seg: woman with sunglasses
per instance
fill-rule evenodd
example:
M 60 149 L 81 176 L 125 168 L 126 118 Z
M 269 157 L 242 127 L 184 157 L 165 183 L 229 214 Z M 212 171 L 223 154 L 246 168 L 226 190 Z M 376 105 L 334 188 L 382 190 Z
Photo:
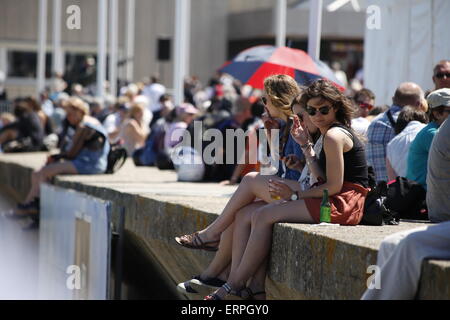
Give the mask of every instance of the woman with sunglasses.
M 368 182 L 367 169 L 364 147 L 352 131 L 350 127 L 351 115 L 353 111 L 353 105 L 340 91 L 329 82 L 324 80 L 317 80 L 305 90 L 300 101 L 301 105 L 307 112 L 313 124 L 319 128 L 323 142 L 322 150 L 316 155 L 305 129 L 296 117 L 291 134 L 302 147 L 307 158 L 307 163 L 313 173 L 318 177 L 319 183 L 308 190 L 301 190 L 300 185 L 293 181 L 282 179 L 269 179 L 267 190 L 261 190 L 257 196 L 270 203 L 253 211 L 251 218 L 250 229 L 247 234 L 247 241 L 240 241 L 235 234 L 233 238 L 233 264 L 227 283 L 204 299 L 208 300 L 219 300 L 233 292 L 239 292 L 245 288 L 247 282 L 258 269 L 260 265 L 266 261 L 270 251 L 273 225 L 278 222 L 301 223 L 318 223 L 320 219 L 320 206 L 322 195 L 325 189 L 329 190 L 331 206 L 331 222 L 346 225 L 357 225 L 361 220 Z M 271 201 L 273 195 L 281 197 L 282 201 Z
M 205 270 L 199 275 L 194 277 L 190 280 L 178 284 L 177 289 L 183 293 L 200 293 L 212 288 L 216 289 L 224 284 L 230 272 L 232 259 L 232 248 L 238 244 L 242 247 L 246 245 L 245 241 L 249 237 L 245 235 L 251 227 L 251 213 L 260 207 L 264 206 L 266 202 L 258 200 L 244 207 L 238 211 L 232 224 L 222 233 L 219 247 L 213 259 Z M 259 267 L 248 283 L 246 288 L 239 293 L 240 296 L 247 299 L 260 300 L 266 300 L 265 285 L 267 260 L 259 265 Z M 308 189 L 313 182 L 317 180 L 304 163 L 303 158 L 291 153 L 285 158 L 284 163 L 289 170 L 302 171 L 298 180 L 302 190 Z M 319 142 L 320 133 L 318 129 L 311 121 L 305 109 L 301 107 L 299 103 L 301 94 L 292 101 L 292 111 L 299 119 L 302 126 L 308 130 L 308 137 L 319 146 Z M 232 240 L 235 234 L 237 240 Z

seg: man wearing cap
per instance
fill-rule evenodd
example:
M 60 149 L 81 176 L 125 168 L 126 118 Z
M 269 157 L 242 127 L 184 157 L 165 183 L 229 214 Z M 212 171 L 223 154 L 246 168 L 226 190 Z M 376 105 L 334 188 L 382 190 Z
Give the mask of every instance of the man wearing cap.
M 429 94 L 427 100 L 430 110 L 430 123 L 419 132 L 411 145 L 408 156 L 407 165 L 407 178 L 417 182 L 427 189 L 426 181 L 428 160 L 428 156 L 431 144 L 436 133 L 441 125 L 447 118 L 450 112 L 450 89 L 444 88 L 435 91 Z

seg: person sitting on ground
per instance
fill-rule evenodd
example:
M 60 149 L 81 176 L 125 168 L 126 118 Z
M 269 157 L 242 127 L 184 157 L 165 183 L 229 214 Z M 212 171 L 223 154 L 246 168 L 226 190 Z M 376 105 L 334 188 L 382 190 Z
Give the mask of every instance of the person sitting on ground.
M 407 161 L 410 145 L 420 131 L 425 127 L 428 122 L 428 115 L 419 108 L 410 106 L 405 106 L 400 113 L 394 129 L 397 135 L 387 144 L 387 153 L 386 164 L 388 177 L 388 181 L 394 180 L 397 176 L 404 177 L 406 176 L 407 166 Z
M 131 104 L 131 106 L 125 119 L 121 125 L 119 134 L 118 139 L 126 150 L 128 155 L 131 156 L 135 150 L 144 146 L 146 140 L 149 133 L 149 129 L 144 123 L 144 116 L 145 108 L 143 104 L 137 103 Z
M 41 125 L 44 129 L 44 139 L 43 143 L 44 143 L 43 151 L 49 151 L 57 147 L 58 141 L 58 136 L 54 132 L 53 124 L 51 118 L 42 110 L 42 106 L 40 102 L 36 99 L 30 96 L 26 98 L 25 97 L 25 101 L 28 105 L 31 110 L 36 113 L 39 118 Z
M 50 181 L 55 176 L 59 174 L 99 174 L 104 173 L 107 167 L 107 160 L 110 147 L 105 130 L 96 119 L 88 116 L 89 112 L 87 104 L 80 99 L 74 97 L 69 99 L 67 110 L 67 119 L 71 125 L 76 129 L 72 142 L 68 151 L 55 155 L 49 157 L 46 165 L 42 168 L 32 173 L 31 180 L 31 188 L 24 202 L 19 204 L 13 216 L 25 216 L 38 214 L 39 210 L 39 203 L 40 187 L 41 183 Z
M 183 133 L 194 120 L 198 113 L 198 109 L 191 104 L 187 103 L 182 103 L 181 105 L 175 108 L 176 118 L 172 123 L 170 123 L 165 134 L 164 141 L 164 150 L 169 154 L 172 149 L 179 144 L 183 137 Z
M 25 99 L 19 98 L 14 101 L 14 113 L 16 120 L 0 129 L 0 142 L 3 152 L 28 152 L 41 151 L 43 147 L 44 130 L 37 114 L 31 110 L 30 106 Z
M 251 173 L 246 175 L 218 218 L 206 228 L 196 233 L 175 238 L 178 244 L 194 249 L 209 248 L 220 242 L 220 236 L 235 219 L 240 209 L 251 203 L 257 198 L 269 203 L 241 216 L 250 217 L 250 228 L 242 223 L 236 223 L 234 233 L 242 236 L 234 236 L 232 264 L 231 271 L 226 283 L 212 294 L 207 296 L 205 300 L 220 300 L 233 291 L 240 292 L 245 288 L 247 282 L 267 259 L 271 247 L 272 229 L 274 224 L 280 222 L 303 223 L 319 223 L 321 197 L 325 190 L 329 190 L 331 206 L 331 222 L 347 225 L 356 225 L 361 221 L 368 182 L 368 173 L 364 147 L 351 129 L 351 115 L 354 111 L 352 103 L 331 82 L 324 80 L 317 80 L 306 89 L 301 98 L 301 106 L 306 110 L 312 121 L 319 129 L 323 137 L 323 147 L 317 158 L 306 129 L 301 126 L 298 117 L 294 117 L 294 125 L 290 133 L 301 146 L 311 170 L 321 184 L 302 192 L 299 182 Z M 243 230 L 236 229 L 243 225 Z
M 260 171 L 260 162 L 257 160 L 259 149 L 252 146 L 259 146 L 259 141 L 258 137 L 260 132 L 259 130 L 264 128 L 264 123 L 262 119 L 262 116 L 265 111 L 265 105 L 259 100 L 253 103 L 250 109 L 252 117 L 246 120 L 242 126 L 242 128 L 246 133 L 245 148 L 244 153 L 234 169 L 230 179 L 219 183 L 223 185 L 233 185 L 239 183 L 242 178 L 248 173 L 253 171 L 258 172 Z M 250 99 L 248 99 L 249 103 Z
M 406 177 L 410 180 L 417 182 L 426 190 L 427 188 L 426 181 L 427 167 L 429 151 L 432 141 L 441 124 L 446 120 L 450 112 L 450 89 L 445 88 L 434 91 L 428 95 L 427 99 L 430 110 L 430 123 L 419 132 L 410 147 L 407 162 L 407 170 Z
M 0 114 L 0 129 L 3 127 L 8 125 L 16 121 L 16 120 L 15 116 L 11 113 L 7 112 L 4 112 Z
M 379 274 L 382 285 L 380 289 L 375 288 L 369 289 L 364 292 L 362 299 L 367 300 L 400 300 L 413 299 L 417 297 L 423 261 L 427 259 L 437 259 L 450 260 L 450 199 L 448 190 L 450 190 L 450 142 L 450 122 L 448 118 L 442 125 L 432 142 L 429 154 L 427 181 L 428 188 L 426 198 L 428 206 L 428 214 L 431 221 L 439 224 L 396 233 L 385 238 L 380 245 L 377 258 L 377 265 L 381 268 Z
M 402 83 L 397 89 L 393 98 L 393 105 L 384 113 L 373 120 L 369 126 L 367 133 L 368 140 L 367 147 L 367 156 L 368 164 L 374 168 L 377 182 L 388 180 L 386 165 L 386 146 L 395 136 L 394 128 L 396 120 L 402 108 L 407 105 L 415 106 L 419 106 L 424 94 L 420 86 L 414 83 L 406 82 L 408 83 Z
M 102 123 L 108 135 L 108 137 L 111 143 L 115 143 L 118 139 L 118 136 L 120 132 L 121 125 L 127 116 L 130 104 L 129 100 L 126 96 L 121 96 L 114 105 L 111 113 L 106 117 Z
M 199 293 L 206 288 L 212 288 L 217 289 L 223 285 L 228 277 L 231 268 L 233 236 L 238 234 L 233 231 L 237 223 L 242 227 L 244 223 L 250 229 L 250 222 L 251 212 L 267 204 L 261 200 L 255 200 L 254 202 L 240 209 L 233 222 L 222 234 L 220 240 L 220 245 L 213 259 L 205 270 L 200 274 L 187 281 L 178 284 L 177 289 L 183 293 Z M 300 106 L 300 100 L 301 94 L 292 101 L 292 112 L 299 117 L 302 126 L 306 128 L 311 136 L 311 140 L 315 143 L 314 149 L 318 154 L 322 147 L 319 139 L 320 133 L 318 129 L 312 122 L 305 109 Z M 247 289 L 247 299 L 258 299 L 265 300 L 266 296 L 265 290 L 266 268 L 268 263 L 262 263 L 249 282 Z M 299 183 L 302 190 L 308 190 L 317 180 L 311 173 L 307 165 L 303 167 L 301 159 L 294 156 L 290 156 L 284 161 L 287 167 L 292 170 L 301 170 L 302 172 Z M 247 212 L 247 219 L 244 219 L 244 212 Z

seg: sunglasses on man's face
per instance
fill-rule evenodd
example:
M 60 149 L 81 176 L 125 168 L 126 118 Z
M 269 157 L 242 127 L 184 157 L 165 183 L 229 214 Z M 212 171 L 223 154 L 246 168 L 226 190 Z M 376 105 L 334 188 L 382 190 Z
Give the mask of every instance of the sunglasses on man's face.
M 438 73 L 434 76 L 439 79 L 443 79 L 445 77 L 448 79 L 450 79 L 450 73 Z
M 310 106 L 307 106 L 306 108 L 306 112 L 311 116 L 315 116 L 318 110 L 322 115 L 327 115 L 329 112 L 331 108 L 330 106 L 325 106 L 318 108 L 317 109 Z
M 360 108 L 364 109 L 368 109 L 369 111 L 374 107 L 370 104 L 366 103 L 359 103 Z

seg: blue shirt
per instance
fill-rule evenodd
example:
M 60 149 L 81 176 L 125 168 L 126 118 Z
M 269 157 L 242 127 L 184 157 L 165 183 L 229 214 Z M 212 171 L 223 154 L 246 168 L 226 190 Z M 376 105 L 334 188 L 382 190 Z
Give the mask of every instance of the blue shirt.
M 285 157 L 289 155 L 294 154 L 300 159 L 304 159 L 304 156 L 300 146 L 292 137 L 290 133 L 284 148 L 283 153 L 281 156 Z M 301 172 L 287 168 L 284 163 L 280 160 L 279 169 L 277 175 L 281 177 L 284 173 L 284 178 L 291 180 L 297 180 L 300 178 Z
M 367 161 L 369 166 L 372 166 L 375 172 L 377 182 L 382 181 L 387 181 L 388 179 L 386 165 L 386 151 L 387 145 L 395 136 L 395 132 L 387 115 L 387 112 L 391 113 L 395 121 L 396 121 L 402 108 L 393 104 L 388 111 L 375 118 L 369 126 L 367 131 L 368 141 L 366 148 L 367 148 Z
M 426 189 L 426 181 L 428 162 L 428 158 L 429 152 L 433 139 L 437 132 L 439 127 L 435 121 L 431 122 L 418 133 L 416 137 L 413 141 L 410 147 L 407 160 L 407 172 L 406 177 L 410 180 L 415 181 L 420 184 Z

